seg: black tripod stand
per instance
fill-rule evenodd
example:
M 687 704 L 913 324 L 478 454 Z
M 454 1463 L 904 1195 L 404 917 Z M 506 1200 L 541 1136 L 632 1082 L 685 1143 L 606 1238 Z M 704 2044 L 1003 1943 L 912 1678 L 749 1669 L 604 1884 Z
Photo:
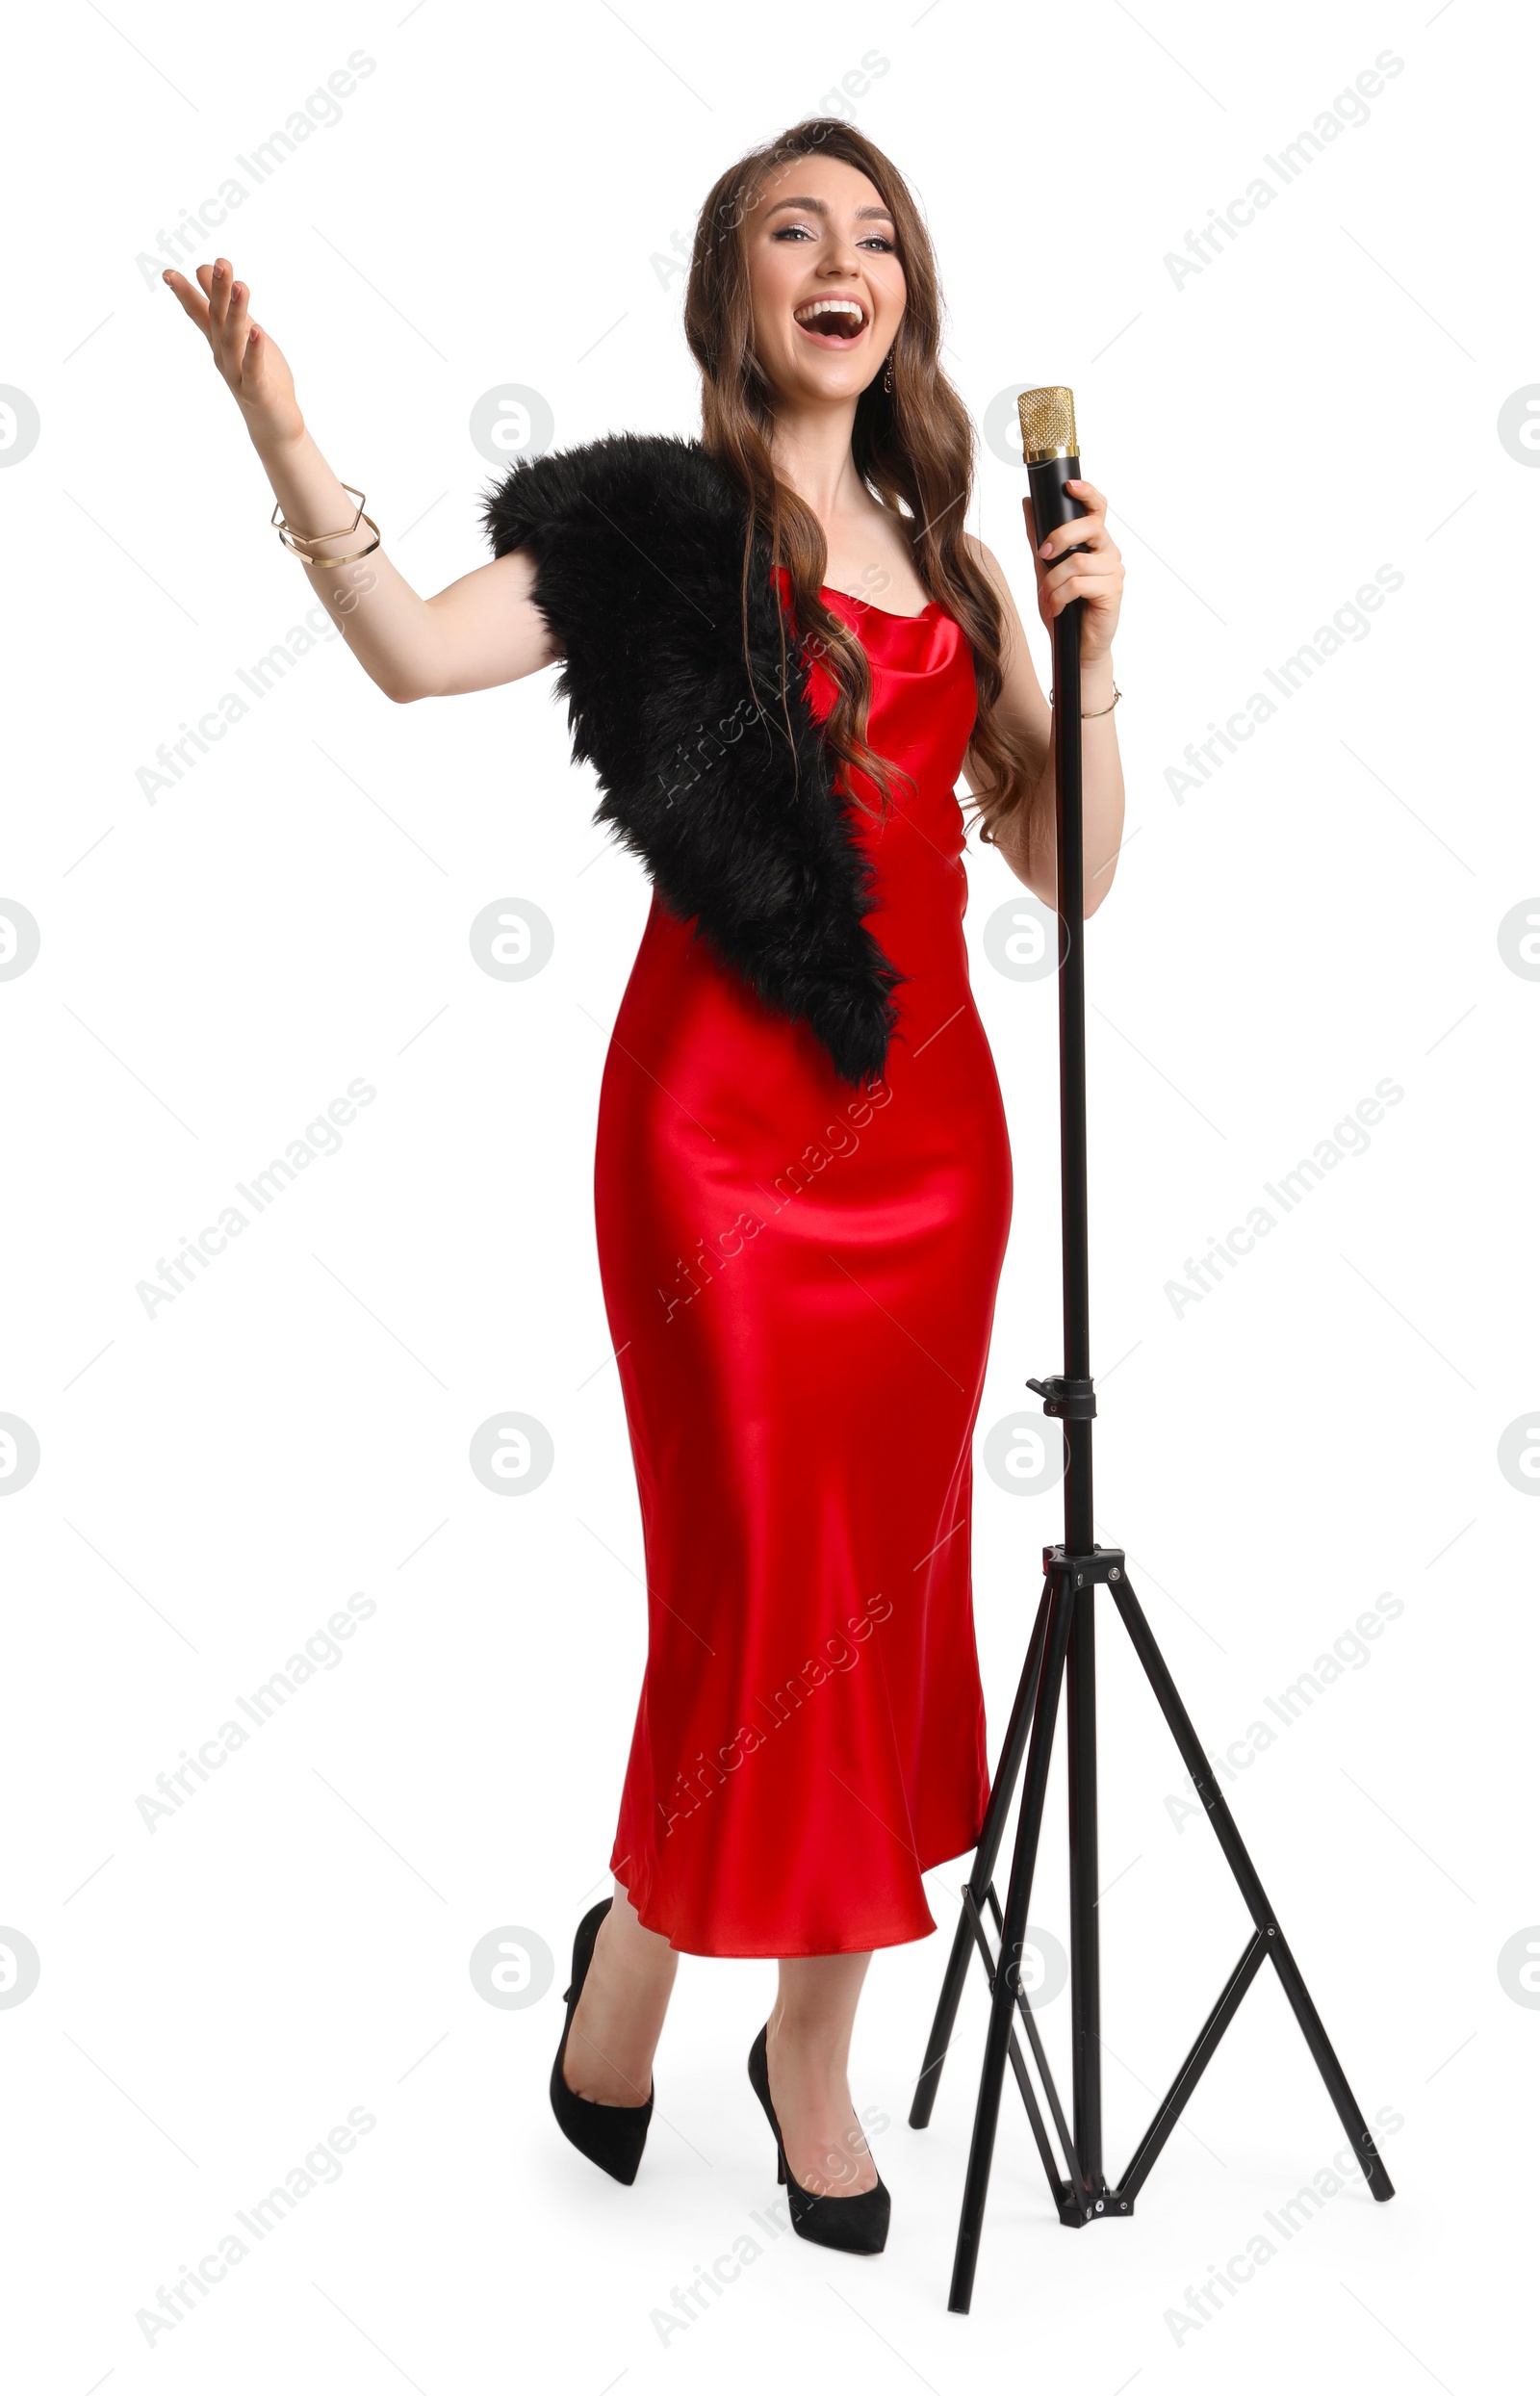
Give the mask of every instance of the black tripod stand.
M 1080 647 L 1083 602 L 1065 605 L 1054 625 L 1058 906 L 1065 937 L 1059 976 L 1065 1373 L 1026 1383 L 1065 1426 L 1065 1541 L 1043 1550 L 1045 1581 L 909 2121 L 916 2129 L 929 2125 L 972 1949 L 980 1951 L 992 1997 L 948 2307 L 968 2311 L 1007 2061 L 1011 2062 L 1062 2223 L 1072 2228 L 1126 2215 L 1254 1977 L 1271 1962 L 1376 2201 L 1392 2197 L 1393 2186 L 1132 1587 L 1121 1550 L 1093 1542 L 1091 1424 L 1096 1407 L 1090 1366 L 1085 1076 L 1084 867 L 1081 783 Z M 1116 2185 L 1108 2184 L 1102 2162 L 1094 1591 L 1104 1583 L 1116 1607 L 1255 1925 L 1248 1943 Z M 1066 1678 L 1073 2135 L 1050 2074 L 1020 1970 L 1062 1682 Z M 1062 486 L 1080 473 L 1070 394 L 1052 391 L 1022 395 L 1021 416 L 1038 540 L 1086 511 Z M 1025 1779 L 1004 1915 L 991 1879 L 1024 1758 Z M 1063 2152 L 1061 2173 L 1012 2017 L 1018 2015 Z M 987 1911 L 1000 1945 L 992 1950 Z

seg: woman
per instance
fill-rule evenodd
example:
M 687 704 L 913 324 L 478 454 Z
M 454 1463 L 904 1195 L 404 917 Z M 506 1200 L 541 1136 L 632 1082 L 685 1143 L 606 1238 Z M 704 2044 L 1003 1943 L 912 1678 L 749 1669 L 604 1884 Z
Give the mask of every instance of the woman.
M 725 173 L 702 210 L 685 306 L 686 333 L 704 377 L 701 442 L 621 436 L 518 465 L 485 502 L 495 559 L 424 602 L 391 566 L 304 427 L 287 368 L 224 261 L 166 279 L 208 339 L 272 483 L 286 538 L 365 671 L 397 702 L 490 687 L 559 662 L 578 756 L 597 765 L 606 820 L 649 865 L 654 903 L 605 1060 L 594 1179 L 600 1264 L 636 1466 L 648 1568 L 650 1650 L 611 1859 L 616 1888 L 579 1925 L 551 2099 L 567 2137 L 618 2179 L 634 2178 L 653 2107 L 652 2065 L 680 1952 L 780 1958 L 779 1997 L 749 2057 L 799 2234 L 856 2253 L 883 2247 L 889 2199 L 856 2120 L 845 2075 L 854 2014 L 871 1951 L 933 1930 L 920 1874 L 976 1844 L 988 1785 L 970 1587 L 971 1445 L 1011 1210 L 1011 1163 L 998 1082 L 966 976 L 961 773 L 988 839 L 1027 888 L 1054 902 L 1052 720 L 1002 568 L 965 527 L 974 449 L 967 416 L 940 368 L 939 293 L 927 233 L 902 177 L 854 127 L 812 119 Z M 1123 816 L 1111 657 L 1123 575 L 1100 493 L 1081 481 L 1073 557 L 1049 541 L 1035 561 L 1042 620 L 1081 599 L 1088 914 L 1108 890 Z

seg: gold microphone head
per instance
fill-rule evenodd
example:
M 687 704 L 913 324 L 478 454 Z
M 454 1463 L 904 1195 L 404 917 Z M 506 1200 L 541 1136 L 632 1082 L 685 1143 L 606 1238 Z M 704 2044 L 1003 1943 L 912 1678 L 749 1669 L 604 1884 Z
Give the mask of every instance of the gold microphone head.
M 1025 464 L 1034 465 L 1057 458 L 1079 455 L 1072 391 L 1064 387 L 1044 387 L 1020 393 L 1017 403 Z

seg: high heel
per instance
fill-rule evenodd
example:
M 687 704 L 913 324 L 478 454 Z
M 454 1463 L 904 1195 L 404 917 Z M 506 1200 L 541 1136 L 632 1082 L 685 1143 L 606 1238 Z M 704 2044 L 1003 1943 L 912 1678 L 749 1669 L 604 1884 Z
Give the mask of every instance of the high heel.
M 779 2182 L 786 2187 L 792 2227 L 799 2236 L 825 2247 L 854 2254 L 878 2254 L 885 2248 L 889 2223 L 891 2195 L 879 2176 L 875 2187 L 848 2196 L 819 2195 L 806 2188 L 791 2175 L 769 2089 L 766 2023 L 754 2042 L 748 2060 L 749 2076 L 775 2135 Z
M 565 1993 L 566 2022 L 552 2074 L 550 2093 L 555 2118 L 566 2138 L 589 2159 L 623 2184 L 630 2185 L 636 2177 L 654 2107 L 654 2088 L 642 2106 L 619 2106 L 582 2098 L 568 2086 L 562 2073 L 574 2015 L 590 1964 L 598 1931 L 614 1899 L 606 1898 L 593 1908 L 578 1924 L 574 1943 L 571 1984 Z

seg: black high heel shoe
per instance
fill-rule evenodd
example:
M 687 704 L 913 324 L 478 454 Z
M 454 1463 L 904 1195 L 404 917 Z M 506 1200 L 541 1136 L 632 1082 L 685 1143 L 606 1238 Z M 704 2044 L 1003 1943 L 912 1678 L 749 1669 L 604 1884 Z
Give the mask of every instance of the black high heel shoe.
M 582 2098 L 565 2084 L 563 2066 L 573 2017 L 592 1958 L 597 1933 L 614 1899 L 606 1897 L 581 1919 L 575 1937 L 571 1984 L 565 1994 L 568 2014 L 551 2077 L 551 2100 L 557 2123 L 567 2139 L 588 2158 L 623 2184 L 630 2185 L 636 2177 L 654 2108 L 654 2089 L 642 2106 L 618 2106 Z
M 875 2187 L 848 2196 L 818 2195 L 803 2186 L 790 2172 L 769 2089 L 766 2024 L 757 2037 L 748 2059 L 749 2076 L 776 2138 L 779 2181 L 785 2186 L 793 2229 L 799 2236 L 828 2248 L 853 2254 L 878 2254 L 885 2248 L 889 2223 L 891 2195 L 879 2176 Z

